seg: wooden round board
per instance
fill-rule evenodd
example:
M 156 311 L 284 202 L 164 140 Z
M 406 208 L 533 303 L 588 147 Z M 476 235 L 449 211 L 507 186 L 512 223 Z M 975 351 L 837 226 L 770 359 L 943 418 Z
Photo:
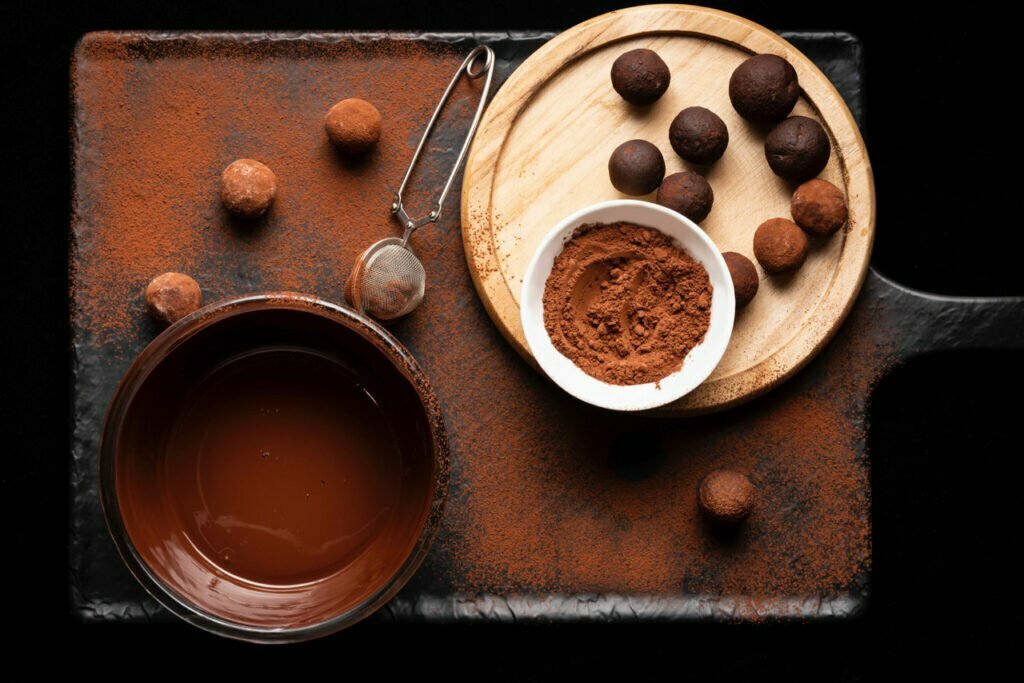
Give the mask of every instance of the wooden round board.
M 821 176 L 846 190 L 850 213 L 846 228 L 828 240 L 814 240 L 806 262 L 796 274 L 786 278 L 768 277 L 762 270 L 759 294 L 747 308 L 739 311 L 727 353 L 707 382 L 662 412 L 689 414 L 718 410 L 741 403 L 772 388 L 799 370 L 826 344 L 850 310 L 866 273 L 874 234 L 875 204 L 871 167 L 859 130 L 838 92 L 812 62 L 778 35 L 741 17 L 705 8 L 681 5 L 655 5 L 617 11 L 594 18 L 557 36 L 526 60 L 501 88 L 485 114 L 467 162 L 462 193 L 463 240 L 474 284 L 491 318 L 516 350 L 532 361 L 521 327 L 518 302 L 523 274 L 542 237 L 567 215 L 595 202 L 622 197 L 609 183 L 606 163 L 613 149 L 626 140 L 642 137 L 661 148 L 669 174 L 691 167 L 673 152 L 667 138 L 670 121 L 686 106 L 701 105 L 719 114 L 728 126 L 731 139 L 725 156 L 705 171 L 715 193 L 714 209 L 701 225 L 722 251 L 737 251 L 753 259 L 752 240 L 756 227 L 767 218 L 788 217 L 792 186 L 771 173 L 762 147 L 766 130 L 747 123 L 732 109 L 727 84 L 733 69 L 752 53 L 774 53 L 786 58 L 797 71 L 803 93 L 792 114 L 818 118 L 832 138 L 832 156 Z M 610 86 L 610 67 L 617 55 L 640 46 L 655 50 L 672 70 L 671 86 L 659 101 L 645 110 L 628 105 Z

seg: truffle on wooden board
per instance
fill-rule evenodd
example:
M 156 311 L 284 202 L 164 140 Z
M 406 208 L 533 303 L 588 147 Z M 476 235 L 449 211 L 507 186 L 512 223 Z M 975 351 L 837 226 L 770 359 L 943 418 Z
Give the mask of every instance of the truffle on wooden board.
M 749 258 L 737 252 L 726 252 L 722 254 L 729 270 L 734 287 L 735 297 L 737 307 L 742 307 L 749 303 L 757 293 L 759 288 L 759 278 L 756 268 Z
M 380 137 L 382 129 L 382 117 L 376 107 L 367 101 L 357 98 L 350 98 L 339 101 L 331 107 L 325 117 L 324 124 L 327 136 L 338 149 L 348 154 L 364 154 L 376 145 Z
M 734 70 L 729 83 L 729 96 L 734 108 L 743 118 L 753 122 L 768 123 L 780 121 L 791 112 L 800 94 L 800 88 L 796 71 L 785 59 L 771 54 L 758 54 L 747 59 Z
M 628 51 L 619 56 L 612 65 L 611 78 L 613 87 L 624 100 L 636 105 L 648 105 L 658 100 L 668 88 L 671 78 L 670 70 L 663 60 L 652 50 L 640 48 Z
M 694 172 L 680 172 L 665 177 L 656 195 L 656 202 L 685 216 L 696 223 L 703 221 L 709 214 L 713 206 L 714 194 L 710 185 L 702 175 Z
M 831 151 L 831 144 L 827 134 L 819 122 L 811 118 L 800 116 L 793 116 L 779 123 L 768 135 L 765 140 L 765 155 L 771 169 L 779 176 L 794 182 L 802 182 L 818 175 L 826 167 Z
M 682 110 L 671 122 L 669 132 L 670 144 L 678 155 L 687 161 L 698 164 L 709 164 L 721 158 L 727 147 L 729 140 L 729 135 L 727 127 L 723 120 L 713 112 L 703 107 L 693 106 Z
M 840 229 L 845 223 L 848 217 L 848 210 L 844 193 L 832 183 L 822 179 L 812 179 L 798 187 L 791 200 L 791 211 L 794 221 L 808 233 L 817 236 L 830 236 Z
M 755 232 L 753 246 L 755 256 L 765 271 L 771 274 L 780 274 L 796 270 L 804 263 L 808 249 L 807 235 L 793 222 L 784 218 L 773 218 L 762 223 Z
M 194 279 L 187 275 L 175 272 L 168 272 L 157 276 L 148 285 L 145 291 L 145 300 L 150 314 L 154 319 L 163 324 L 171 324 L 200 308 L 202 304 L 202 295 L 199 285 Z
M 221 180 L 221 197 L 224 207 L 231 213 L 242 218 L 253 219 L 263 215 L 269 208 L 276 197 L 277 187 L 276 177 L 271 169 L 259 161 L 243 158 L 235 161 L 223 170 Z
M 663 156 L 658 148 L 650 142 L 638 139 L 625 142 L 614 150 L 609 160 L 609 175 L 612 185 L 622 193 L 638 196 L 651 193 L 661 184 L 665 173 L 665 164 Z

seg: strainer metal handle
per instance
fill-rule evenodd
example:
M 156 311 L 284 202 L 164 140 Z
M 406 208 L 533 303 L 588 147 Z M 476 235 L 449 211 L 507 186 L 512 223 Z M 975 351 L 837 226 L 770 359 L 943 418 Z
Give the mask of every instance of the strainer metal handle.
M 481 45 L 472 50 L 457 71 L 441 98 L 425 130 L 412 158 L 401 185 L 395 195 L 391 208 L 392 214 L 398 218 L 404 228 L 403 245 L 414 231 L 425 224 L 437 222 L 440 217 L 443 205 L 466 154 L 482 116 L 487 100 L 492 82 L 495 57 L 491 47 Z M 449 99 L 463 73 L 469 78 L 474 80 L 486 75 L 478 106 L 464 142 L 444 187 L 428 216 L 417 219 L 411 218 L 405 210 L 403 203 L 403 193 L 406 189 L 415 166 L 442 110 Z M 484 62 L 478 70 L 474 71 L 473 67 L 480 55 L 484 55 Z

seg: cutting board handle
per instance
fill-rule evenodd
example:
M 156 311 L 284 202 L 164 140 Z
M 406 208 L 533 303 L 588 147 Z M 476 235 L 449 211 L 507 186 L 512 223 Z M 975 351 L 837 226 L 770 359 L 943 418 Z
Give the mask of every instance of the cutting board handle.
M 896 352 L 902 361 L 925 353 L 958 350 L 1024 350 L 1024 297 L 959 297 L 931 294 L 906 287 L 882 275 L 872 267 L 868 274 L 863 298 L 868 306 L 878 308 L 884 319 L 893 321 L 893 338 L 897 343 Z

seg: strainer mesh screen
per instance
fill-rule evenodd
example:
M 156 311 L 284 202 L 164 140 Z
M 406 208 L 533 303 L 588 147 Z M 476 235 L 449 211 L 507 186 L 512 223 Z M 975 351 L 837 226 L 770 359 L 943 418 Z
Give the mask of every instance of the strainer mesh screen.
M 362 306 L 365 311 L 376 318 L 385 320 L 402 316 L 412 311 L 423 298 L 425 286 L 425 271 L 422 264 L 412 251 L 400 245 L 386 245 L 373 254 L 365 265 L 362 286 Z

